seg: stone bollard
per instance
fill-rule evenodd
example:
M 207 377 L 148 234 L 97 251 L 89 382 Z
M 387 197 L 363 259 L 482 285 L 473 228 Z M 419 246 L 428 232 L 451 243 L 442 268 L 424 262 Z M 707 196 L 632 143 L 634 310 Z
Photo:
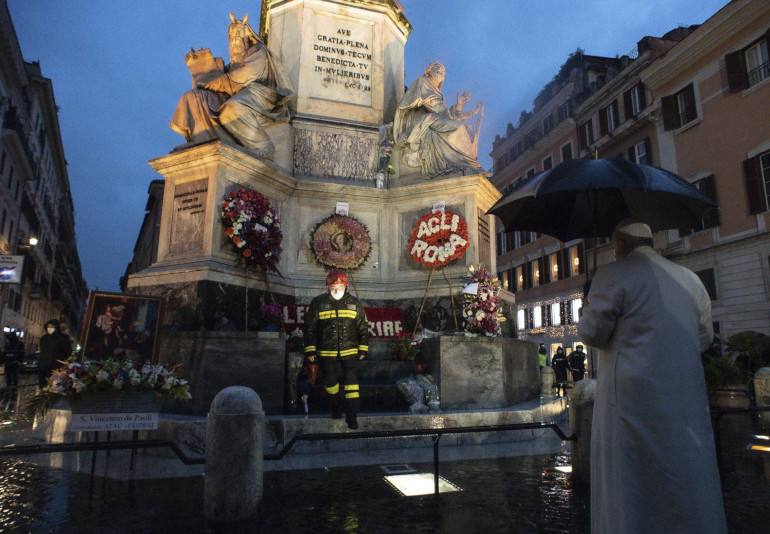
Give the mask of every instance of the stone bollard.
M 542 367 L 541 370 L 541 396 L 554 396 L 554 388 L 555 374 L 554 370 L 550 367 Z
M 263 493 L 263 479 L 264 413 L 260 397 L 248 387 L 232 386 L 222 390 L 213 399 L 207 419 L 204 488 L 204 508 L 206 518 L 217 521 L 237 521 L 254 515 Z
M 596 386 L 596 380 L 586 378 L 575 383 L 569 394 L 569 414 L 570 434 L 577 436 L 577 440 L 571 442 L 571 450 L 572 472 L 574 477 L 584 482 L 590 482 L 590 460 L 592 416 Z
M 754 388 L 757 407 L 766 407 L 770 406 L 770 367 L 764 367 L 757 370 L 754 377 Z M 760 427 L 764 428 L 770 428 L 770 411 L 759 412 Z

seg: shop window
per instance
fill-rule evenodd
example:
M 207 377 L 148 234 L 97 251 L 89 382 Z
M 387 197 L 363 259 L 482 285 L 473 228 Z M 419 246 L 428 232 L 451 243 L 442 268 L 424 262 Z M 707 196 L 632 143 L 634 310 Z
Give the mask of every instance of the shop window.
M 543 324 L 542 317 L 542 306 L 534 306 L 533 309 L 533 314 L 532 328 L 541 328 Z
M 561 307 L 559 302 L 551 303 L 550 307 L 551 325 L 554 326 L 558 326 L 562 324 L 561 317 Z
M 525 330 L 526 325 L 525 324 L 525 310 L 520 308 L 517 312 L 517 330 Z
M 571 300 L 570 307 L 571 323 L 579 323 L 580 314 L 579 312 L 583 305 L 582 298 L 576 298 Z

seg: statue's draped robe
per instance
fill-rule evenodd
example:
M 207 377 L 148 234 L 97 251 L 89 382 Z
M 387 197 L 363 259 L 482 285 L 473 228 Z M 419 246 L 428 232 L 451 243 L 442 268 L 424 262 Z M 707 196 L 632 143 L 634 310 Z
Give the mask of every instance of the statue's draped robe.
M 190 90 L 182 96 L 171 121 L 171 128 L 184 136 L 188 142 L 198 142 L 216 138 L 234 140 L 247 148 L 255 150 L 265 155 L 271 155 L 275 149 L 263 127 L 274 122 L 285 122 L 289 120 L 288 101 L 294 94 L 292 85 L 279 63 L 274 60 L 269 50 L 260 42 L 247 50 L 243 61 L 231 63 L 226 73 L 203 85 L 203 89 Z
M 393 130 L 395 143 L 402 148 L 404 161 L 410 166 L 420 168 L 422 176 L 431 177 L 462 169 L 482 170 L 477 161 L 476 151 L 465 124 L 455 119 L 452 110 L 446 107 L 443 96 L 439 90 L 427 76 L 420 76 L 409 88 L 400 101 L 395 117 Z
M 651 247 L 636 248 L 627 258 L 600 267 L 593 280 L 578 328 L 580 339 L 590 346 L 601 349 L 592 423 L 591 463 L 591 534 L 614 533 L 726 533 L 726 527 L 714 440 L 700 352 L 709 346 L 713 336 L 710 299 L 703 285 L 694 273 L 658 255 Z

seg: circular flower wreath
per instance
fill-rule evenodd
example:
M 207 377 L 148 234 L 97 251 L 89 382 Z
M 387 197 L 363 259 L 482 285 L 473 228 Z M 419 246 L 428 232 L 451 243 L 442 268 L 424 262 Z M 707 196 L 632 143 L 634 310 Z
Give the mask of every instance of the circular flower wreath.
M 408 245 L 409 254 L 416 262 L 432 267 L 439 267 L 463 256 L 469 245 L 469 238 L 467 224 L 461 216 L 450 211 L 446 210 L 427 214 L 419 218 L 415 224 Z
M 223 221 L 225 228 L 225 234 L 231 239 L 237 253 L 243 257 L 247 265 L 254 268 L 259 268 L 266 272 L 268 269 L 277 272 L 276 264 L 280 260 L 282 235 L 278 214 L 265 197 L 256 191 L 244 189 L 240 189 L 236 192 L 230 192 L 221 204 Z
M 367 228 L 363 223 L 352 217 L 334 214 L 326 218 L 317 224 L 310 237 L 311 249 L 318 262 L 328 267 L 348 270 L 357 268 L 366 261 L 371 251 L 371 239 Z

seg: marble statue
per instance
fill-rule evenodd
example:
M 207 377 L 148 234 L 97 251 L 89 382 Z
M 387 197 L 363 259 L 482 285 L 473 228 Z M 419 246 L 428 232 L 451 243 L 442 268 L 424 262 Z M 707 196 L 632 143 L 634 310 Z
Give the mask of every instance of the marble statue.
M 473 111 L 467 112 L 462 111 L 464 105 L 471 99 L 469 91 L 457 95 L 457 104 L 447 109 L 441 90 L 445 77 L 445 67 L 440 63 L 434 62 L 427 66 L 423 75 L 413 82 L 400 101 L 393 124 L 393 134 L 395 145 L 402 149 L 402 161 L 408 165 L 419 169 L 424 177 L 429 178 L 455 171 L 471 170 L 477 172 L 483 171 L 477 160 L 478 133 L 484 106 L 480 101 Z M 466 121 L 477 115 L 475 132 L 472 139 L 470 129 Z
M 265 130 L 268 125 L 289 121 L 288 101 L 295 93 L 286 72 L 247 22 L 248 14 L 238 21 L 230 12 L 231 23 L 228 30 L 230 65 L 223 68 L 221 58 L 212 58 L 208 49 L 189 52 L 185 59 L 193 77 L 194 89 L 185 93 L 180 100 L 170 124 L 171 128 L 185 137 L 187 142 L 198 142 L 216 138 L 232 140 L 266 158 L 271 158 L 276 148 Z

